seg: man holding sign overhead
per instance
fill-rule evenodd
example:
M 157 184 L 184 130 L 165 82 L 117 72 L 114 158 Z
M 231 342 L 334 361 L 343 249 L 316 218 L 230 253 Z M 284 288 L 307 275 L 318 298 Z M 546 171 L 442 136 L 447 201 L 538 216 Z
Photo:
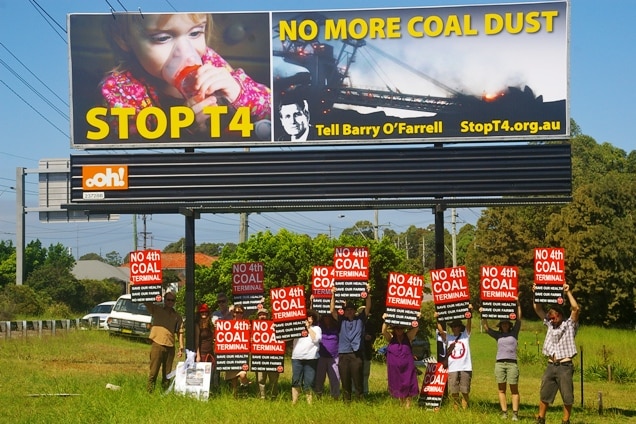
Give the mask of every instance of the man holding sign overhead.
M 568 319 L 564 321 L 564 313 L 561 306 L 551 306 L 546 313 L 540 304 L 534 301 L 534 310 L 547 328 L 546 337 L 543 346 L 542 352 L 548 359 L 548 365 L 543 375 L 541 385 L 539 411 L 537 419 L 537 424 L 545 424 L 545 418 L 549 405 L 554 402 L 557 391 L 560 391 L 563 402 L 563 424 L 569 424 L 571 412 L 574 401 L 573 372 L 573 358 L 577 353 L 574 339 L 578 330 L 580 309 L 567 284 L 563 284 L 563 291 L 567 296 L 570 303 L 571 314 Z M 533 285 L 533 293 L 537 287 Z
M 356 307 L 352 302 L 348 301 L 343 309 L 337 310 L 335 305 L 336 287 L 332 288 L 331 307 L 331 313 L 334 319 L 338 321 L 339 325 L 339 344 L 338 348 L 339 362 L 338 366 L 342 385 L 343 398 L 345 402 L 350 402 L 352 397 L 352 380 L 358 399 L 363 398 L 363 340 L 365 327 L 371 308 L 370 286 L 367 284 L 365 308 L 362 312 L 356 315 Z

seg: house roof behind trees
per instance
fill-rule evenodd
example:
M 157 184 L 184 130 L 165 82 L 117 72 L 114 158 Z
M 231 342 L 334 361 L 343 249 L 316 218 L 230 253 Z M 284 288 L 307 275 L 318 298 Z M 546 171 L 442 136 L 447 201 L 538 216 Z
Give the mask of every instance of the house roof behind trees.
M 185 269 L 185 253 L 165 253 L 161 252 L 161 266 L 162 270 L 181 270 Z M 210 256 L 196 251 L 194 259 L 196 265 L 208 267 L 213 263 L 218 260 L 218 256 Z M 122 266 L 128 268 L 129 268 L 131 263 L 127 263 Z
M 114 279 L 126 282 L 129 282 L 129 268 L 123 267 L 116 267 L 98 260 L 78 260 L 75 265 L 72 271 L 73 275 L 78 279 L 90 279 L 95 280 Z

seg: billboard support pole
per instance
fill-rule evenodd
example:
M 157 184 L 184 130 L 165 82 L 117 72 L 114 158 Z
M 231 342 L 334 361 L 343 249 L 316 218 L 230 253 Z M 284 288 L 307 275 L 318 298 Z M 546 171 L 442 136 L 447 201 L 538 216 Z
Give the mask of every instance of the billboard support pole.
M 444 252 L 444 207 L 442 204 L 438 204 L 434 207 L 433 211 L 435 215 L 435 226 L 434 230 L 435 246 L 435 269 L 441 269 L 445 267 Z M 442 356 L 446 354 L 446 350 L 440 338 L 436 336 L 437 359 L 439 363 L 443 359 Z M 447 390 L 445 387 L 445 395 Z
M 195 251 L 195 219 L 200 218 L 200 213 L 191 209 L 185 209 L 180 212 L 185 216 L 185 287 L 186 291 L 185 295 L 186 319 L 185 327 L 186 343 L 186 349 L 192 351 L 196 351 L 194 336 L 195 314 L 195 301 L 194 297 L 195 291 L 194 283 Z
M 443 205 L 437 204 L 434 209 L 435 217 L 435 269 L 441 269 L 445 267 L 444 252 L 444 211 L 445 209 Z

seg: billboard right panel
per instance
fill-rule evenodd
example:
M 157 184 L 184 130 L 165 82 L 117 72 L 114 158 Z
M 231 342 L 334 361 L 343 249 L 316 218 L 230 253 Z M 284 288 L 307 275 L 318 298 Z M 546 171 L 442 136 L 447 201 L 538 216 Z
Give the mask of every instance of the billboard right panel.
M 273 65 L 274 137 L 277 142 L 294 141 L 383 143 L 417 141 L 474 141 L 567 138 L 569 134 L 568 99 L 568 2 L 516 4 L 364 10 L 273 13 Z M 310 130 L 298 135 L 304 125 Z

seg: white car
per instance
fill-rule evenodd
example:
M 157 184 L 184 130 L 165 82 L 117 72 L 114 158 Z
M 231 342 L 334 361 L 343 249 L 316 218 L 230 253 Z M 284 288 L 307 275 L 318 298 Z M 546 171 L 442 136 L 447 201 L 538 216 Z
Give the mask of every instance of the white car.
M 132 302 L 130 294 L 126 294 L 119 297 L 116 303 L 107 319 L 108 329 L 110 335 L 121 335 L 135 337 L 148 338 L 150 331 L 152 318 L 144 303 L 136 303 Z
M 88 327 L 89 328 L 108 329 L 107 319 L 114 306 L 117 301 L 106 301 L 108 302 L 103 302 L 97 305 L 90 310 L 90 312 L 81 319 L 84 328 Z

